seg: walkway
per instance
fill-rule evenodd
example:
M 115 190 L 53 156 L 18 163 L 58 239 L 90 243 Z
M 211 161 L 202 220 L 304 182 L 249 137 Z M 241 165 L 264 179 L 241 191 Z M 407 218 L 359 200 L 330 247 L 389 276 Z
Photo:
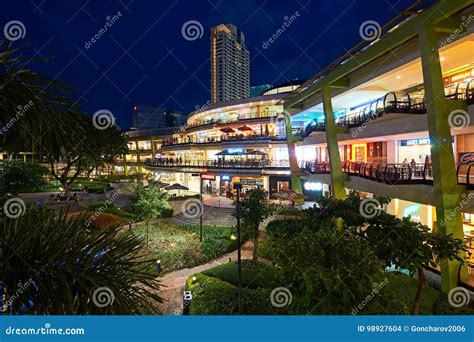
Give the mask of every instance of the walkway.
M 232 261 L 237 260 L 237 251 L 234 251 L 206 264 L 189 269 L 183 269 L 169 273 L 160 278 L 159 277 L 161 291 L 158 293 L 163 299 L 163 303 L 159 303 L 158 306 L 163 315 L 181 315 L 183 311 L 183 301 L 182 297 L 187 278 L 192 275 L 201 272 L 229 261 L 230 257 Z M 241 251 L 243 260 L 252 258 L 253 246 L 253 242 L 248 242 L 243 245 Z

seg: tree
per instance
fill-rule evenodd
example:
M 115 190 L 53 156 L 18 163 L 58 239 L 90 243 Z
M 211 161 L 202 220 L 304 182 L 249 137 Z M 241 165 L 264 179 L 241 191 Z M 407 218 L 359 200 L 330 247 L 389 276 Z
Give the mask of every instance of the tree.
M 66 211 L 56 215 L 52 209 L 32 208 L 17 218 L 1 218 L 0 244 L 0 308 L 6 308 L 7 314 L 36 314 L 40 315 L 55 314 L 81 315 L 88 314 L 149 314 L 155 312 L 156 302 L 161 300 L 157 293 L 159 286 L 155 274 L 148 271 L 154 261 L 142 252 L 142 240 L 130 234 L 124 234 L 115 226 L 99 230 L 87 230 L 83 216 L 68 217 Z
M 163 190 L 154 182 L 150 182 L 146 188 L 142 185 L 139 181 L 133 197 L 132 198 L 131 211 L 141 220 L 145 220 L 147 231 L 147 244 L 148 242 L 149 221 L 162 215 L 165 210 L 169 210 L 170 206 L 168 200 L 168 194 Z
M 14 160 L 4 160 L 0 165 L 0 196 L 2 198 L 8 194 L 16 195 L 20 192 L 27 191 L 40 191 L 45 182 L 44 176 L 48 174 L 49 172 L 47 168 L 41 165 Z
M 367 295 L 383 278 L 383 271 L 382 264 L 375 256 L 367 242 L 362 239 L 354 238 L 341 231 L 333 224 L 329 226 L 325 224 L 309 227 L 305 221 L 294 221 L 302 227 L 302 231 L 296 232 L 292 231 L 285 235 L 271 239 L 272 249 L 281 252 L 275 254 L 274 261 L 286 278 L 286 283 L 291 284 L 290 290 L 293 295 L 294 303 L 292 307 L 295 314 L 350 314 L 353 308 L 359 303 L 363 302 Z
M 102 130 L 95 128 L 90 117 L 82 116 L 81 119 L 83 128 L 85 133 L 83 137 L 73 145 L 70 145 L 63 149 L 59 154 L 55 153 L 55 149 L 43 148 L 43 152 L 50 164 L 50 170 L 52 175 L 60 182 L 66 193 L 68 193 L 72 184 L 83 171 L 87 172 L 91 169 L 101 167 L 110 162 L 117 156 L 125 154 L 127 150 L 127 142 L 124 136 L 114 127 L 110 127 Z
M 443 262 L 455 260 L 463 262 L 462 254 L 466 249 L 464 242 L 462 240 L 453 238 L 451 234 L 447 235 L 439 232 L 431 232 L 427 226 L 413 221 L 408 217 L 400 219 L 392 215 L 382 212 L 378 216 L 368 220 L 368 225 L 361 235 L 368 241 L 373 248 L 378 258 L 384 262 L 385 266 L 389 267 L 394 266 L 401 269 L 407 269 L 413 273 L 417 273 L 418 283 L 417 292 L 414 301 L 412 311 L 415 315 L 419 314 L 426 284 L 425 280 L 424 269 L 429 266 L 436 267 L 439 262 Z
M 271 207 L 266 202 L 268 195 L 264 189 L 260 188 L 249 190 L 240 202 L 240 214 L 244 228 L 253 231 L 253 240 L 254 244 L 253 253 L 253 260 L 257 261 L 258 257 L 257 252 L 258 248 L 259 228 L 260 223 L 268 217 L 272 211 Z M 237 213 L 235 208 L 232 216 L 236 217 Z M 234 206 L 237 204 L 234 200 Z

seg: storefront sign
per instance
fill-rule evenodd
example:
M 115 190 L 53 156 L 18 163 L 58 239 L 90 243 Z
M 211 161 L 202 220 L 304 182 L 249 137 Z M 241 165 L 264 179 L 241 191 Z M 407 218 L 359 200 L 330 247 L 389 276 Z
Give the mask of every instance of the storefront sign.
M 412 204 L 414 205 L 409 205 L 405 207 L 404 206 L 403 212 L 403 216 L 405 217 L 409 216 L 413 216 L 414 214 L 418 213 L 421 207 L 421 205 L 419 204 Z
M 214 181 L 216 177 L 215 176 L 215 175 L 206 174 L 202 174 L 202 176 L 201 176 L 203 180 L 210 180 Z
M 221 180 L 224 181 L 230 181 L 230 177 L 231 176 L 225 175 L 221 177 Z
M 462 164 L 469 164 L 474 163 L 474 152 L 462 152 L 458 154 L 459 163 Z
M 455 73 L 451 75 L 444 77 L 443 78 L 443 82 L 445 87 L 452 85 L 457 83 L 464 82 L 471 78 L 474 78 L 474 68 L 468 68 L 461 71 Z
M 415 138 L 417 139 L 401 140 L 400 145 L 401 146 L 408 146 L 421 145 L 425 145 L 430 144 L 430 139 L 428 138 Z
M 304 185 L 304 189 L 308 191 L 321 191 L 323 187 L 321 182 L 305 182 Z

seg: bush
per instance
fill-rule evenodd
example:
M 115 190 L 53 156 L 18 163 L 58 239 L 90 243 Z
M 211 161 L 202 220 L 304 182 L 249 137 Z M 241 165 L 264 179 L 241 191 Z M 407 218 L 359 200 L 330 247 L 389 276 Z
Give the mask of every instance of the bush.
M 258 256 L 265 259 L 272 260 L 274 259 L 275 255 L 278 251 L 275 251 L 272 246 L 272 244 L 271 242 L 267 240 L 262 240 L 264 241 L 260 241 L 260 244 L 258 252 Z
M 110 207 L 114 207 L 113 203 L 108 204 L 105 200 L 100 200 L 90 204 L 88 207 L 88 209 L 92 211 L 102 209 L 100 208 Z
M 272 221 L 267 225 L 266 230 L 268 235 L 273 238 L 290 237 L 302 231 L 303 227 L 300 220 L 296 219 L 284 219 Z
M 253 289 L 262 288 L 268 288 L 272 289 L 281 286 L 283 282 L 280 271 L 276 267 L 262 263 L 255 262 L 251 260 L 242 260 L 242 287 Z M 209 276 L 223 280 L 237 287 L 237 262 L 229 262 L 210 269 L 203 272 L 202 273 Z
M 79 218 L 83 218 L 85 223 L 85 227 L 90 228 L 104 229 L 113 226 L 118 226 L 123 224 L 123 220 L 118 216 L 110 213 L 95 211 L 96 212 L 77 213 L 68 215 L 69 218 L 75 219 Z
M 173 208 L 164 208 L 161 213 L 161 218 L 169 218 L 173 216 L 173 212 L 174 212 Z
M 176 196 L 172 196 L 168 199 L 171 201 L 182 201 L 193 198 L 198 199 L 200 198 L 200 196 L 199 194 L 196 194 L 192 195 L 188 195 Z
M 189 307 L 189 315 L 238 315 L 237 287 L 222 280 L 198 273 L 195 282 L 189 277 L 186 284 L 186 289 L 192 292 L 193 298 Z M 250 315 L 263 315 L 286 314 L 285 308 L 278 308 L 271 305 L 270 296 L 272 289 L 266 289 L 262 288 L 256 289 L 251 289 L 243 288 L 242 293 L 242 301 L 243 313 Z
M 20 192 L 33 192 L 40 191 L 46 183 L 44 177 L 50 171 L 42 165 L 13 160 L 5 160 L 0 162 L 0 197 L 4 197 L 7 193 L 16 194 Z

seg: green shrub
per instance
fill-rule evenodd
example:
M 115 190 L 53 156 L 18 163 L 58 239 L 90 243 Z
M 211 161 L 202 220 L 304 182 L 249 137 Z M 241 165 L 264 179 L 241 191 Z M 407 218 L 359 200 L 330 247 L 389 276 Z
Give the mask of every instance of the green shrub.
M 207 276 L 201 273 L 193 275 L 196 277 L 196 281 L 192 280 L 193 276 L 189 277 L 186 284 L 186 289 L 192 292 L 193 298 L 189 307 L 189 315 L 234 315 L 238 314 L 237 287 L 231 284 L 219 279 Z M 270 296 L 272 289 L 253 289 L 243 288 L 242 293 L 242 300 L 243 314 L 254 315 L 265 315 L 286 314 L 286 308 L 278 308 L 271 305 Z
M 90 204 L 88 207 L 88 209 L 90 209 L 92 211 L 102 209 L 100 208 L 104 209 L 107 207 L 114 207 L 113 203 L 106 203 L 106 201 L 104 200 L 100 200 Z
M 266 230 L 268 235 L 275 238 L 282 237 L 286 237 L 286 236 L 290 237 L 302 231 L 303 226 L 300 220 L 296 219 L 284 219 L 282 220 L 276 220 L 271 222 L 267 225 Z
M 281 286 L 283 282 L 281 274 L 278 269 L 274 266 L 262 263 L 255 262 L 251 260 L 242 260 L 242 287 L 251 289 L 264 288 L 268 288 L 272 289 Z M 209 276 L 223 280 L 237 287 L 237 262 L 229 262 L 207 270 L 201 273 Z
M 259 242 L 258 256 L 265 259 L 272 260 L 275 256 L 275 254 L 279 251 L 276 251 L 273 249 L 271 241 L 265 240 Z
M 169 218 L 173 216 L 173 212 L 174 212 L 173 208 L 169 207 L 171 208 L 164 208 L 161 213 L 161 218 Z

